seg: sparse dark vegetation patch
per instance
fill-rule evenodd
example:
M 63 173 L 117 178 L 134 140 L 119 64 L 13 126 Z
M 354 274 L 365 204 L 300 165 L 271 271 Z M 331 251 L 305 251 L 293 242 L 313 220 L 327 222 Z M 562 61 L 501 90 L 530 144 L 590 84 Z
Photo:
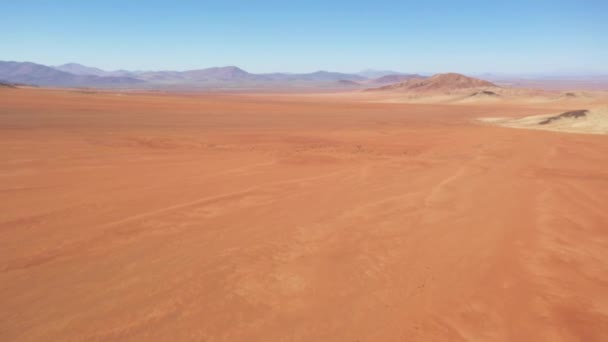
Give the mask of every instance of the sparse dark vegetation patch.
M 552 117 L 550 117 L 538 123 L 541 125 L 544 125 L 563 118 L 573 118 L 577 119 L 581 117 L 585 117 L 588 113 L 588 110 L 577 110 L 573 111 L 568 111 Z
M 492 91 L 489 91 L 486 90 L 482 91 L 476 92 L 470 95 L 471 97 L 478 96 L 499 96 L 498 94 Z

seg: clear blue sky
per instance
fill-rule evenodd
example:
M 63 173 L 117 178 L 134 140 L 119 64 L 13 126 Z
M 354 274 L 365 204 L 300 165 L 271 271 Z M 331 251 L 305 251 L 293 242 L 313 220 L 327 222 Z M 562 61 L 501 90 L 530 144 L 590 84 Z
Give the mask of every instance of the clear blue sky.
M 407 72 L 504 72 L 517 73 L 565 71 L 569 72 L 590 71 L 608 72 L 608 0 L 427 1 L 423 0 L 409 1 L 315 1 L 240 1 L 222 0 L 214 1 L 40 0 L 0 0 L 0 60 L 30 61 L 54 65 L 70 62 L 77 62 L 106 69 L 188 69 L 227 65 L 237 65 L 251 72 L 285 71 L 298 72 L 319 70 L 356 71 L 367 68 L 396 70 Z

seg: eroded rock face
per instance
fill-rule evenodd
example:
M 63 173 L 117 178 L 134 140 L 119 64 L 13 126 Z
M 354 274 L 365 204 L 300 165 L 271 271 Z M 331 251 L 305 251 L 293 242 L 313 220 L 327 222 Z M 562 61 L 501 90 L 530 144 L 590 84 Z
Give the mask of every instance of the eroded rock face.
M 573 118 L 577 119 L 581 117 L 585 117 L 588 113 L 588 110 L 574 110 L 576 111 L 571 111 L 565 112 L 555 116 L 547 118 L 537 124 L 542 125 L 548 124 L 554 121 L 559 120 L 563 118 Z

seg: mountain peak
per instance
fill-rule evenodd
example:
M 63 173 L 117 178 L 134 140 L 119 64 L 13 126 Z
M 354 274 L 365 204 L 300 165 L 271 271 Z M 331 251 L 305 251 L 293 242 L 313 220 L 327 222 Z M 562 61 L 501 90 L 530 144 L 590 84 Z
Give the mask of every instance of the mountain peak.
M 78 63 L 72 62 L 68 62 L 70 63 L 66 63 L 58 66 L 59 67 L 84 67 L 84 65 Z
M 109 73 L 99 68 L 90 67 L 77 63 L 70 62 L 72 63 L 68 63 L 54 67 L 54 69 L 61 71 L 70 73 L 76 75 L 84 75 L 101 76 L 105 76 Z

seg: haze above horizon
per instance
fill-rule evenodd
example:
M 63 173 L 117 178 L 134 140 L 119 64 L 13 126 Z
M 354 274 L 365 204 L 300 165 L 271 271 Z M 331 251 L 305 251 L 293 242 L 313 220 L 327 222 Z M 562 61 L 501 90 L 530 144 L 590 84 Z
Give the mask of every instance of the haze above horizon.
M 154 70 L 183 70 L 225 65 L 236 65 L 252 72 L 308 72 L 318 70 L 352 72 L 370 68 L 395 70 L 405 72 L 438 72 L 455 71 L 467 73 L 498 72 L 511 73 L 564 72 L 608 72 L 608 46 L 605 42 L 608 24 L 604 17 L 608 10 L 608 3 L 604 1 L 516 1 L 497 3 L 489 1 L 437 1 L 431 4 L 408 1 L 377 1 L 372 4 L 362 1 L 310 1 L 298 4 L 280 1 L 265 1 L 261 4 L 239 1 L 208 2 L 182 1 L 178 3 L 167 1 L 149 1 L 140 4 L 115 1 L 61 1 L 6 2 L 0 16 L 6 28 L 0 32 L 0 60 L 31 61 L 51 65 L 75 62 L 105 69 Z

